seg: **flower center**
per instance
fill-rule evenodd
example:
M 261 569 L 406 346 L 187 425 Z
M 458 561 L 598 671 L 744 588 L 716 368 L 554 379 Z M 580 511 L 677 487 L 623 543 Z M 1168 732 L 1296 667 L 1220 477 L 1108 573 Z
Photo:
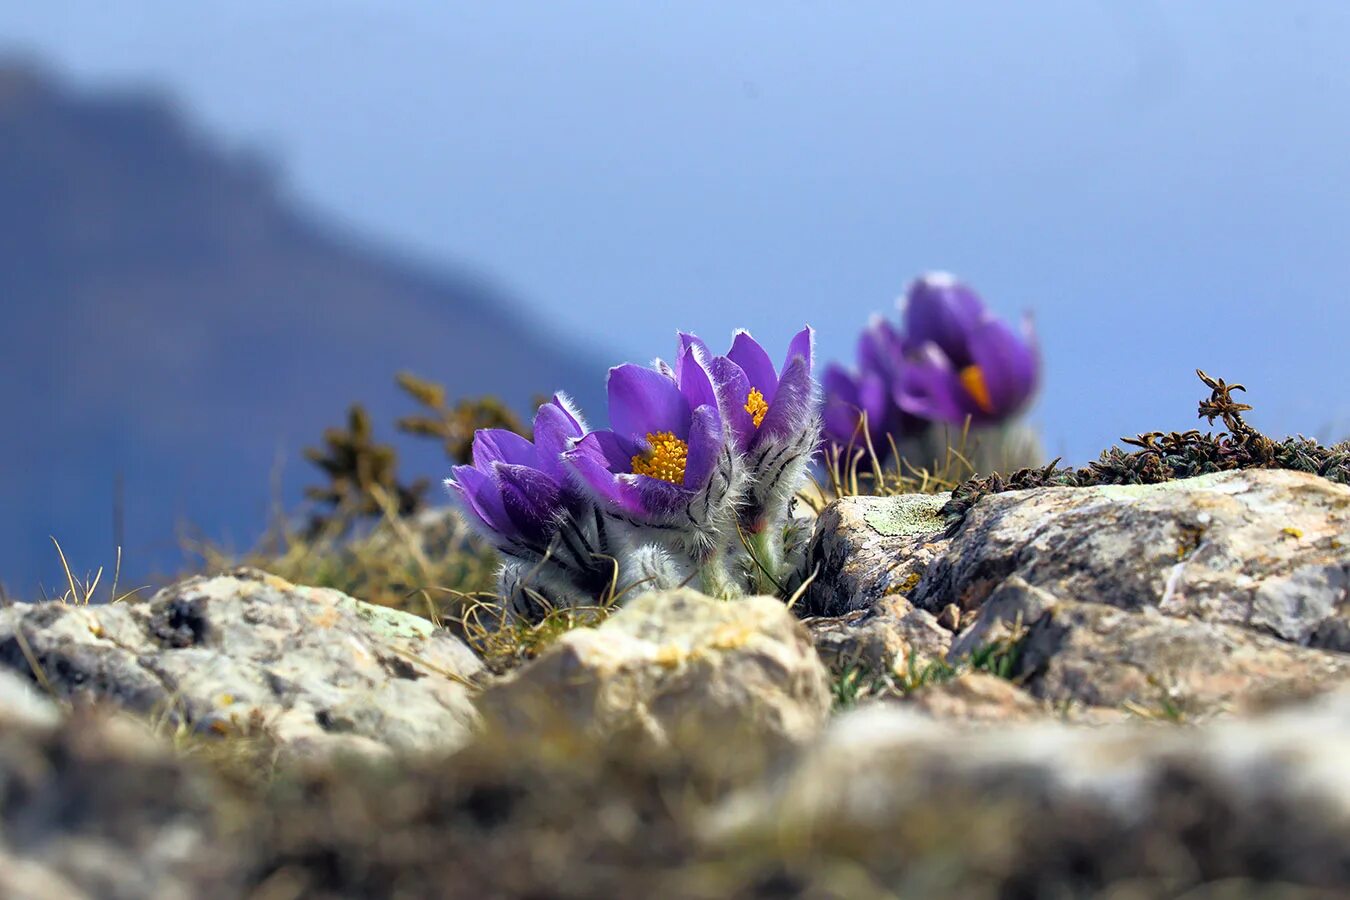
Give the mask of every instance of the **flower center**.
M 744 408 L 752 417 L 753 422 L 756 428 L 760 427 L 769 407 L 761 391 L 752 387 L 748 395 Z
M 686 442 L 678 438 L 671 432 L 649 433 L 646 437 L 651 449 L 644 454 L 635 455 L 631 459 L 631 469 L 634 474 L 644 475 L 679 485 L 683 484 L 687 460 L 688 446 Z
M 982 369 L 977 365 L 969 365 L 960 371 L 959 378 L 963 386 L 985 414 L 991 414 L 995 411 Z

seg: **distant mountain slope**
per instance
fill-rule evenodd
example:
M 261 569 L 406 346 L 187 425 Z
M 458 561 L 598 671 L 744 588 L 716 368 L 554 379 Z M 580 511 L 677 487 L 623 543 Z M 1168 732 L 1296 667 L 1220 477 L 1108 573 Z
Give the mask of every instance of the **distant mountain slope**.
M 0 68 L 0 407 L 6 427 L 0 442 L 0 583 L 24 596 L 59 571 L 47 535 L 56 535 L 81 567 L 111 561 L 113 486 L 120 472 L 125 478 L 128 562 L 138 568 L 174 564 L 175 526 L 188 522 L 246 545 L 261 527 L 272 490 L 269 475 L 283 459 L 288 497 L 309 474 L 298 453 L 355 400 L 366 402 L 391 439 L 393 417 L 413 408 L 391 381 L 404 368 L 446 383 L 454 394 L 496 393 L 520 408 L 535 394 L 563 387 L 588 400 L 598 395 L 604 369 L 521 324 L 514 301 L 463 271 L 418 269 L 337 235 L 285 205 L 266 166 L 225 153 L 184 125 L 170 105 L 146 95 L 79 95 L 22 66 Z M 405 471 L 438 476 L 445 464 L 435 447 L 405 443 Z

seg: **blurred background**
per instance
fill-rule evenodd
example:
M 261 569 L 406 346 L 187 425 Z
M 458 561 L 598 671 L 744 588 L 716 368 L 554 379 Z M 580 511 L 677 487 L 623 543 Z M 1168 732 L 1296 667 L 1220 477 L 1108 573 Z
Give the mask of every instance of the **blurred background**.
M 292 505 L 313 475 L 300 452 L 359 400 L 410 473 L 440 479 L 447 464 L 438 446 L 399 438 L 390 423 L 415 405 L 392 381 L 404 369 L 444 383 L 453 397 L 495 393 L 523 412 L 533 395 L 566 388 L 600 419 L 606 366 L 670 354 L 677 326 L 722 342 L 738 326 L 779 347 L 806 321 L 818 328 L 821 357 L 851 362 L 857 330 L 924 269 L 949 269 L 970 281 L 1003 316 L 1033 310 L 1044 357 L 1044 387 L 1030 415 L 1051 454 L 1082 464 L 1125 433 L 1193 427 L 1198 367 L 1248 385 L 1259 428 L 1331 439 L 1350 433 L 1345 337 L 1350 331 L 1350 61 L 1350 6 L 1342 2 L 1006 2 L 477 3 L 234 0 L 226 5 L 138 0 L 0 5 L 0 575 L 11 595 L 32 596 L 64 577 L 48 536 L 57 536 L 75 567 L 110 566 L 121 542 L 128 576 L 178 568 L 184 529 L 247 548 L 276 504 Z

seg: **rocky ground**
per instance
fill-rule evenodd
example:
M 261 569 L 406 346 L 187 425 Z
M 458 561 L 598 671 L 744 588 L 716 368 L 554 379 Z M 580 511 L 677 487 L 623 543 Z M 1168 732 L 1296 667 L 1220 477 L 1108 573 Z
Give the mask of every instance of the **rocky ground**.
M 0 611 L 0 897 L 690 897 L 1330 897 L 1350 894 L 1350 489 L 1302 472 L 1240 471 L 1144 487 L 1042 488 L 984 496 L 951 531 L 939 515 L 943 497 L 847 498 L 821 513 L 809 552 L 815 578 L 793 609 L 771 597 L 721 603 L 686 590 L 638 597 L 597 627 L 569 631 L 514 673 L 492 676 L 462 641 L 425 620 L 249 570 L 183 581 L 148 599 L 97 607 L 16 605 Z

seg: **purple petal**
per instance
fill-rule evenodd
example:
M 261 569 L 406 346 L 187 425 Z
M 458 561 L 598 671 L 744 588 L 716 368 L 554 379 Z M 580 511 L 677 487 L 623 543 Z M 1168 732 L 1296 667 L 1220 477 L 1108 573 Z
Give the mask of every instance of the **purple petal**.
M 796 334 L 790 342 L 785 360 L 780 373 L 780 379 L 794 359 L 801 357 L 806 360 L 806 370 L 809 377 L 811 371 L 813 360 L 814 329 L 807 325 L 803 330 Z
M 961 424 L 968 416 L 979 418 L 983 413 L 962 384 L 949 359 L 936 344 L 929 343 L 922 346 L 918 354 L 906 368 L 903 379 L 894 396 L 896 404 L 906 413 L 928 420 Z
M 500 489 L 500 494 L 506 513 L 521 534 L 540 543 L 546 543 L 556 529 L 556 520 L 561 508 L 561 490 L 558 482 L 536 469 L 526 466 L 495 463 L 494 470 Z
M 516 433 L 505 429 L 480 429 L 475 433 L 472 446 L 474 465 L 483 469 L 495 462 L 538 467 L 539 459 L 535 446 L 527 439 Z
M 862 445 L 865 437 L 857 430 L 862 413 L 867 413 L 868 432 L 878 452 L 883 452 L 878 442 L 888 426 L 888 413 L 890 402 L 890 393 L 882 379 L 876 373 L 866 372 L 856 377 L 836 364 L 830 364 L 823 377 L 825 393 L 823 416 L 827 434 L 832 441 L 841 445 Z
M 903 315 L 905 336 L 915 344 L 934 343 L 947 355 L 958 370 L 972 363 L 969 341 L 972 332 L 988 315 L 986 307 L 974 291 L 947 273 L 930 273 L 915 280 L 908 289 Z
M 683 487 L 689 491 L 698 491 L 703 488 L 716 465 L 723 445 L 723 433 L 722 424 L 715 407 L 704 405 L 694 411 L 688 441 L 688 449 Z
M 517 536 L 517 532 L 505 509 L 498 486 L 490 477 L 472 466 L 463 465 L 452 468 L 452 479 L 446 483 L 457 494 L 468 510 L 481 522 L 491 530 L 508 539 Z
M 811 420 L 815 405 L 815 387 L 810 375 L 809 357 L 798 353 L 786 366 L 779 381 L 777 393 L 762 421 L 758 431 L 758 435 L 781 438 L 802 430 Z
M 660 520 L 668 518 L 678 512 L 688 503 L 690 495 L 684 488 L 656 478 L 630 474 L 618 476 L 618 486 L 622 499 L 620 503 L 621 508 L 640 518 Z
M 860 335 L 856 352 L 860 370 L 864 373 L 871 373 L 890 383 L 898 382 L 903 368 L 904 341 L 892 323 L 875 315 Z
M 757 429 L 752 414 L 746 409 L 751 385 L 744 371 L 727 357 L 715 357 L 710 363 L 710 371 L 719 394 L 729 430 L 735 441 L 736 448 L 740 453 L 746 450 Z
M 572 443 L 584 434 L 576 417 L 554 397 L 553 401 L 541 405 L 536 413 L 534 421 L 534 443 L 537 453 L 539 468 L 560 484 L 567 484 L 567 475 L 560 456 Z
M 1034 391 L 1038 367 L 1037 354 L 1030 342 L 1024 342 L 1006 323 L 991 319 L 982 324 L 971 336 L 971 350 L 974 364 L 979 366 L 992 408 L 984 411 L 991 417 L 1000 419 L 1009 417 L 1019 411 Z
M 768 403 L 772 403 L 777 387 L 777 372 L 769 356 L 762 346 L 747 331 L 737 331 L 734 337 L 732 346 L 727 355 L 729 359 L 741 367 L 749 380 L 751 387 L 758 389 Z
M 565 463 L 571 467 L 582 483 L 601 499 L 617 505 L 622 500 L 616 473 L 627 472 L 631 459 L 622 457 L 622 441 L 613 432 L 599 431 L 588 434 L 562 455 Z
M 610 370 L 607 387 L 611 430 L 632 440 L 645 440 L 647 434 L 668 431 L 681 435 L 687 434 L 690 421 L 690 407 L 675 381 L 661 373 L 635 365 L 627 364 Z
M 677 366 L 679 389 L 687 404 L 689 410 L 695 410 L 703 406 L 711 406 L 714 410 L 718 410 L 718 401 L 711 377 L 698 355 L 699 351 L 692 347 L 688 347 L 681 353 Z M 681 437 L 688 432 L 677 432 Z

